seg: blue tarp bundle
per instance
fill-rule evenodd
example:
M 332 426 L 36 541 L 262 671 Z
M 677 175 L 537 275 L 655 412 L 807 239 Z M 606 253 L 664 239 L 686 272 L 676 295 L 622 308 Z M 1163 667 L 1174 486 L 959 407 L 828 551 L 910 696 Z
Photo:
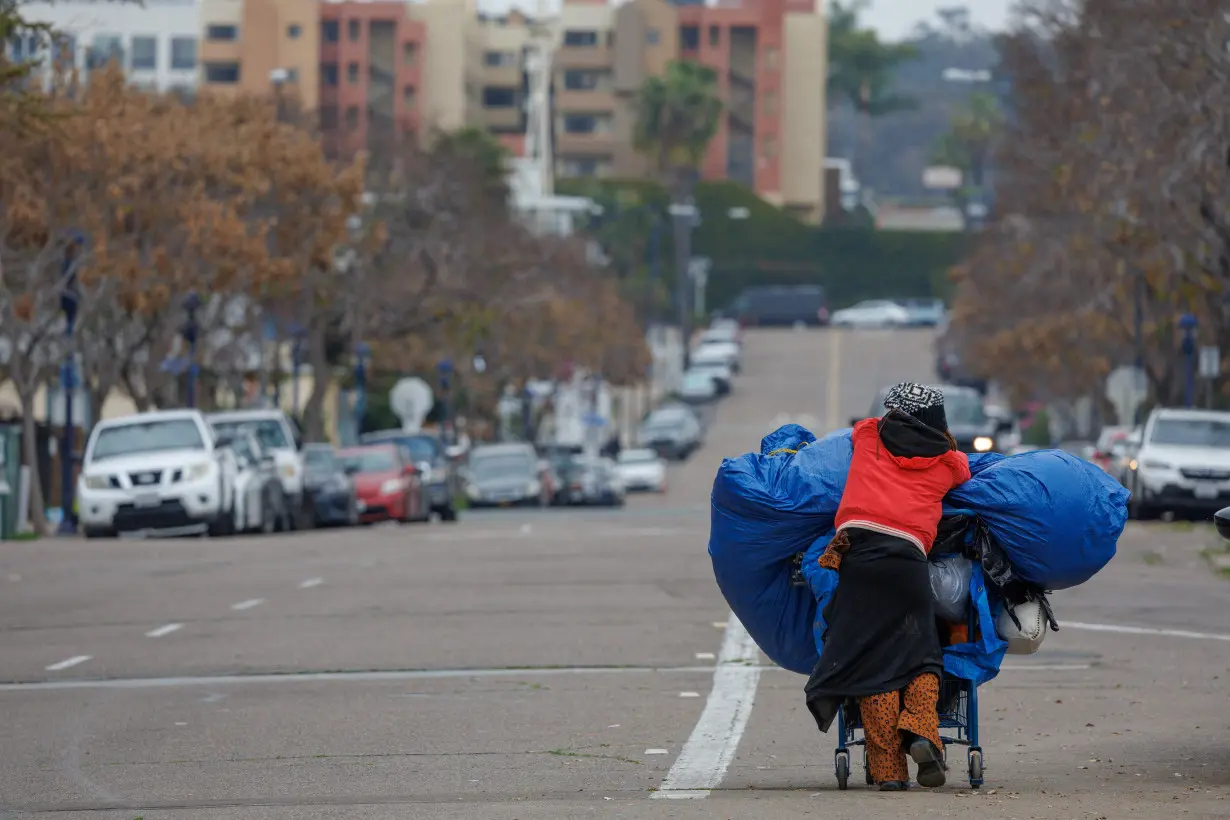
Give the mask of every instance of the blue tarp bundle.
M 765 653 L 780 666 L 809 675 L 818 657 L 823 606 L 836 584 L 836 573 L 818 568 L 814 562 L 830 540 L 852 454 L 850 429 L 836 431 L 819 440 L 799 425 L 786 425 L 763 439 L 760 451 L 723 461 L 712 488 L 710 553 L 717 582 L 730 606 Z M 1114 556 L 1116 543 L 1126 521 L 1127 491 L 1096 466 L 1059 451 L 1039 451 L 1008 457 L 992 454 L 970 456 L 972 479 L 950 494 L 945 504 L 949 509 L 973 512 L 984 520 L 1021 578 L 1048 589 L 1068 588 L 1088 580 Z M 995 675 L 1004 647 L 991 628 L 982 630 L 983 642 L 946 649 L 946 663 L 952 673 L 981 682 Z M 983 624 L 992 624 L 997 605 L 978 571 L 971 579 L 971 595 Z M 806 552 L 803 568 L 811 590 L 790 584 L 790 563 L 797 553 Z

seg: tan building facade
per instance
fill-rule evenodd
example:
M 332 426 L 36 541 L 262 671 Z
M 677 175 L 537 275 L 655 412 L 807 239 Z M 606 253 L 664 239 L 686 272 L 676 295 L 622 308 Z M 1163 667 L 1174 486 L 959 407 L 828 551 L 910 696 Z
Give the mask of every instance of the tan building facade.
M 201 34 L 199 45 L 199 82 L 201 87 L 219 93 L 271 93 L 278 84 L 293 86 L 305 109 L 313 111 L 318 108 L 320 83 L 320 48 L 319 3 L 314 0 L 200 0 Z

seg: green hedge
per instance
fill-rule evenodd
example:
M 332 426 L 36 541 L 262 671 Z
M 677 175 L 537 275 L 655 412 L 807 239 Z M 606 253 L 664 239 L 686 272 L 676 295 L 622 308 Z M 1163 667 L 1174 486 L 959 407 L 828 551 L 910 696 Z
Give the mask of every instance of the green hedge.
M 817 228 L 803 223 L 784 211 L 764 201 L 742 185 L 730 181 L 699 182 L 694 195 L 703 219 L 693 237 L 694 253 L 713 260 L 706 299 L 710 308 L 723 308 L 746 287 L 768 284 L 822 284 L 826 289 L 831 307 L 839 308 L 870 297 L 950 296 L 949 270 L 964 254 L 966 236 L 958 233 L 882 231 L 858 227 Z M 557 187 L 560 194 L 592 197 L 628 208 L 645 205 L 664 210 L 670 199 L 666 189 L 656 182 L 644 180 L 568 180 L 558 180 Z M 669 229 L 664 235 L 662 269 L 668 286 L 674 283 L 673 245 Z M 746 208 L 750 213 L 747 219 L 731 220 L 727 214 L 733 208 Z

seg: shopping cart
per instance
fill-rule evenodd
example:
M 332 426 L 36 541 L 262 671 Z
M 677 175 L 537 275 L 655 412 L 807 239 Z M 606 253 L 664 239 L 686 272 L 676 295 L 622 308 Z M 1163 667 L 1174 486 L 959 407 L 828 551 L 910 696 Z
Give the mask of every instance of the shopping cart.
M 973 789 L 983 786 L 983 754 L 979 744 L 977 687 L 971 682 L 946 675 L 941 683 L 940 696 L 938 701 L 941 735 L 944 746 L 944 759 L 947 764 L 950 746 L 959 745 L 968 746 L 967 767 L 969 783 Z M 847 789 L 851 770 L 850 761 L 850 747 L 861 746 L 863 750 L 863 765 L 867 784 L 873 784 L 869 766 L 865 739 L 857 734 L 863 730 L 856 700 L 850 700 L 840 708 L 837 718 L 838 746 L 835 753 L 835 768 L 839 789 Z M 944 730 L 951 730 L 951 734 L 944 734 Z

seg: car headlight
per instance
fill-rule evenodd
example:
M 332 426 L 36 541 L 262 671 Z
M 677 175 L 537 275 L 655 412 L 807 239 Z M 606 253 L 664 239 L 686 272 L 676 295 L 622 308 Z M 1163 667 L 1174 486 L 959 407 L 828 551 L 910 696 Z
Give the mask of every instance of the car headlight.
M 526 489 L 526 493 L 529 495 L 533 495 L 537 494 L 541 491 L 542 487 L 541 483 L 537 480 L 533 480 L 528 483 Z
M 1142 462 L 1141 461 L 1141 466 L 1147 469 L 1163 471 L 1172 469 L 1170 464 L 1164 462 L 1152 460 L 1147 460 Z
M 100 490 L 110 488 L 110 476 L 102 475 L 88 475 L 84 477 L 84 486 L 89 489 L 94 490 Z
M 1135 459 L 1131 459 L 1128 463 L 1128 469 L 1132 471 L 1136 471 L 1138 467 L 1138 463 Z
M 398 478 L 396 479 L 389 479 L 382 483 L 380 490 L 383 495 L 393 494 L 402 490 L 404 486 L 402 479 Z
M 206 477 L 209 473 L 212 466 L 208 463 L 198 463 L 185 469 L 183 475 L 183 480 L 188 481 L 197 480 Z
M 990 437 L 984 436 L 979 436 L 974 439 L 973 444 L 975 451 L 981 453 L 990 451 L 994 446 L 994 442 Z

